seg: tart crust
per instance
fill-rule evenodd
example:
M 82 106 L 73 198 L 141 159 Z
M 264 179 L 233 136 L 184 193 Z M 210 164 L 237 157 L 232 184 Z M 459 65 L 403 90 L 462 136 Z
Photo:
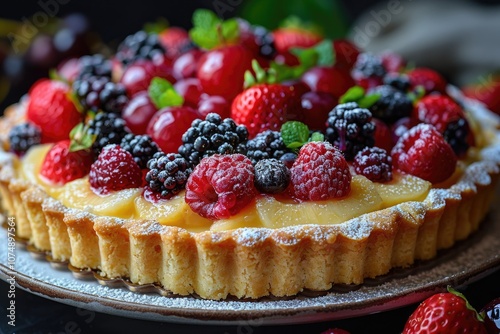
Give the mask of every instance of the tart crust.
M 223 299 L 231 295 L 241 298 L 257 298 L 270 295 L 279 296 L 295 295 L 305 289 L 322 291 L 330 289 L 333 284 L 361 284 L 365 278 L 371 278 L 388 273 L 392 268 L 410 266 L 417 260 L 426 260 L 435 257 L 438 251 L 453 246 L 455 242 L 465 239 L 478 228 L 489 210 L 500 175 L 500 142 L 497 130 L 492 144 L 479 151 L 480 160 L 469 165 L 459 180 L 448 189 L 432 189 L 423 202 L 407 202 L 360 216 L 337 225 L 302 225 L 276 229 L 258 228 L 242 228 L 219 232 L 209 231 L 194 233 L 178 227 L 162 225 L 155 221 L 141 220 L 126 220 L 108 217 L 100 217 L 84 211 L 68 208 L 49 196 L 39 187 L 16 177 L 15 168 L 16 159 L 3 152 L 0 161 L 0 188 L 2 203 L 7 215 L 16 217 L 16 236 L 26 239 L 39 250 L 50 252 L 53 259 L 61 261 L 68 260 L 73 267 L 95 269 L 105 278 L 127 278 L 134 284 L 155 283 L 178 295 L 196 294 L 206 299 Z

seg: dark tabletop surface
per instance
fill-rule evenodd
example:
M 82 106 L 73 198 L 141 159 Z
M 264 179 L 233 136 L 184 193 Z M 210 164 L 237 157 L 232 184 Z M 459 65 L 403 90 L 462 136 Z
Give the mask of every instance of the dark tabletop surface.
M 75 334 L 98 333 L 214 333 L 232 334 L 283 333 L 321 333 L 329 328 L 338 327 L 349 331 L 353 334 L 360 333 L 401 333 L 406 320 L 416 307 L 417 303 L 389 311 L 348 319 L 308 324 L 281 326 L 256 326 L 257 321 L 253 323 L 242 323 L 238 325 L 230 326 L 200 325 L 183 325 L 164 322 L 155 322 L 132 319 L 80 309 L 37 296 L 20 289 L 16 289 L 16 328 L 8 327 L 6 319 L 7 283 L 0 280 L 0 333 L 33 334 L 55 334 L 66 333 Z M 479 309 L 492 299 L 500 296 L 500 269 L 495 272 L 460 289 L 467 297 L 473 306 Z

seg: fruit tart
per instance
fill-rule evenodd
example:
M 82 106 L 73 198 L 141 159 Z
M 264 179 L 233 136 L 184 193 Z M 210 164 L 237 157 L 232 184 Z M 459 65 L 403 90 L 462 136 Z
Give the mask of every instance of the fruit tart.
M 125 38 L 111 58 L 96 54 L 70 61 L 76 68 L 61 67 L 56 78 L 39 80 L 19 103 L 8 108 L 0 121 L 1 134 L 0 185 L 4 214 L 16 217 L 16 234 L 41 251 L 49 252 L 56 261 L 68 261 L 74 268 L 91 269 L 105 278 L 121 278 L 140 285 L 153 283 L 176 295 L 196 295 L 208 299 L 278 297 L 295 295 L 304 290 L 326 291 L 339 284 L 358 285 L 366 279 L 386 274 L 393 268 L 411 266 L 415 261 L 432 259 L 479 229 L 492 201 L 499 174 L 500 151 L 498 118 L 451 86 L 436 71 L 426 68 L 408 68 L 403 58 L 391 53 L 376 55 L 360 51 L 347 40 L 330 40 L 298 26 L 271 31 L 239 19 L 221 20 L 209 10 L 197 10 L 190 32 L 173 26 L 157 34 L 140 31 Z

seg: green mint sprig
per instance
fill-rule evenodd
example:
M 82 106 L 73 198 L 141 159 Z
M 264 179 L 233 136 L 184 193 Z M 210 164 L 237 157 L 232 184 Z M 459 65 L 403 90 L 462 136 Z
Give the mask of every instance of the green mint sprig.
M 209 50 L 223 44 L 236 42 L 239 38 L 240 33 L 238 21 L 234 18 L 226 20 L 222 20 L 212 11 L 205 9 L 197 9 L 193 14 L 192 21 L 193 27 L 189 32 L 190 37 L 193 42 L 201 48 Z
M 172 84 L 168 80 L 158 77 L 154 77 L 151 81 L 148 89 L 148 93 L 154 105 L 159 109 L 166 107 L 173 106 L 181 106 L 184 102 L 184 98 L 176 92 Z
M 287 148 L 297 151 L 304 145 L 309 142 L 318 141 L 324 141 L 324 135 L 319 132 L 315 132 L 310 135 L 309 129 L 307 125 L 301 122 L 297 121 L 288 121 L 282 125 L 280 132 L 283 141 Z
M 359 86 L 353 86 L 343 95 L 339 98 L 339 103 L 355 102 L 362 108 L 369 108 L 379 100 L 381 96 L 379 93 L 369 94 L 365 94 L 365 89 Z

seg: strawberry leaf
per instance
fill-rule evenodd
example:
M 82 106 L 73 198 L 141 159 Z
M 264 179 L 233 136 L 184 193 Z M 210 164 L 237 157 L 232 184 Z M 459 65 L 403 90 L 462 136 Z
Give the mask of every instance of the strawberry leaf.
M 95 141 L 96 135 L 91 135 L 88 130 L 88 126 L 83 123 L 79 123 L 71 130 L 70 135 L 70 143 L 69 152 L 73 152 L 81 150 L 90 149 Z
M 252 68 L 255 75 L 253 75 L 251 71 L 247 70 L 244 75 L 244 87 L 245 89 L 257 84 L 265 83 L 272 84 L 277 82 L 277 74 L 275 69 L 271 68 L 264 70 L 259 64 L 257 60 L 253 59 L 252 62 Z
M 483 318 L 469 302 L 465 296 L 461 293 L 458 291 L 454 289 L 449 285 L 447 287 L 447 291 L 461 298 L 465 301 L 467 309 L 474 312 L 476 317 L 478 321 L 483 322 L 484 322 L 484 319 Z
M 154 77 L 151 81 L 148 91 L 150 97 L 154 105 L 159 109 L 166 107 L 173 106 L 178 106 L 183 105 L 184 101 L 183 97 L 176 92 L 172 84 L 168 80 L 158 77 Z
M 297 149 L 304 145 L 304 144 L 308 142 L 309 136 L 309 130 L 307 125 L 301 122 L 297 121 L 288 121 L 282 125 L 281 130 L 281 134 L 283 141 L 287 147 L 293 149 Z

